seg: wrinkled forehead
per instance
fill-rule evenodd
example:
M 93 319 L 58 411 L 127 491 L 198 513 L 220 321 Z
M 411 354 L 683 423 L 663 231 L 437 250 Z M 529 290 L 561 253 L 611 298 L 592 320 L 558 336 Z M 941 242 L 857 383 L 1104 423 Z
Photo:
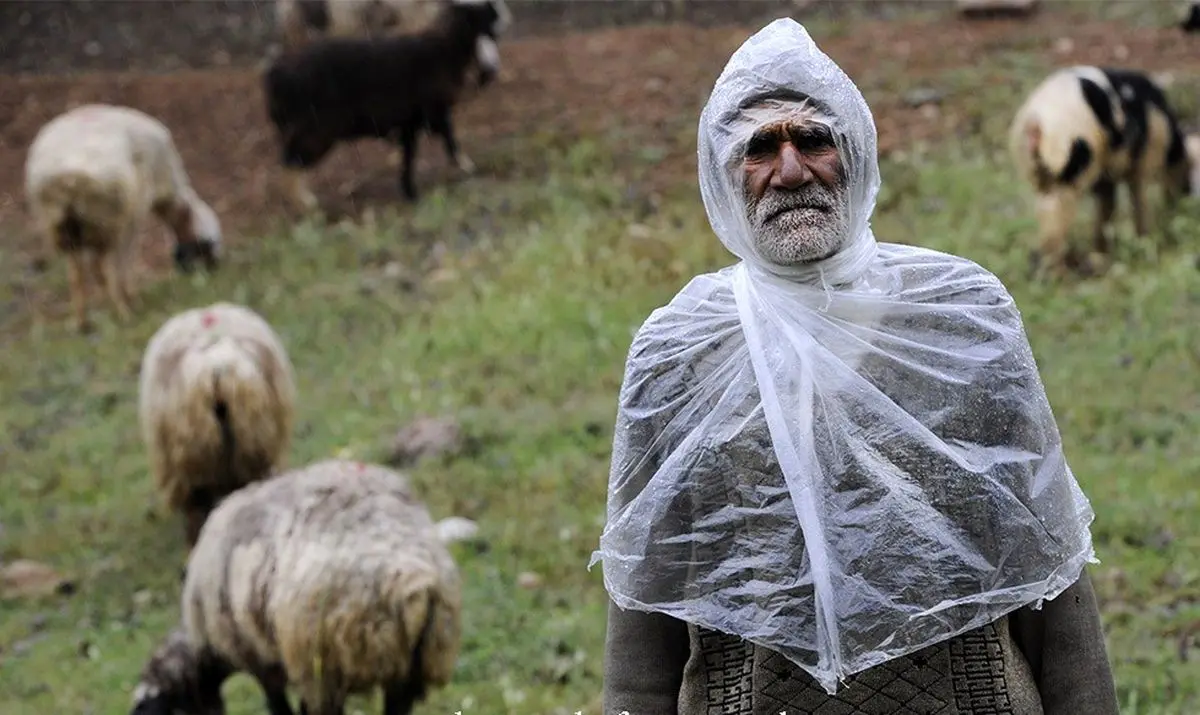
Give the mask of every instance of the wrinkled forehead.
M 832 131 L 834 124 L 834 116 L 824 104 L 810 97 L 798 93 L 784 97 L 774 96 L 748 99 L 726 113 L 722 118 L 721 129 L 723 149 L 722 158 L 727 162 L 740 160 L 751 137 L 764 132 L 777 132 L 789 129 L 801 129 L 822 126 Z

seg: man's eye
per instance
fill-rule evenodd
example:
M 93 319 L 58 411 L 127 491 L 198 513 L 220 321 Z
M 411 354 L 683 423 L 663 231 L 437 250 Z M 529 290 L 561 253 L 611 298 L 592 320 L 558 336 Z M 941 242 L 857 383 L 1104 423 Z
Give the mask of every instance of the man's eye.
M 775 148 L 776 141 L 769 137 L 757 136 L 751 138 L 748 143 L 745 152 L 747 156 L 760 156 L 770 152 Z
M 810 128 L 801 130 L 794 130 L 790 136 L 792 142 L 800 151 L 815 151 L 826 150 L 835 148 L 835 144 L 831 134 L 826 128 Z

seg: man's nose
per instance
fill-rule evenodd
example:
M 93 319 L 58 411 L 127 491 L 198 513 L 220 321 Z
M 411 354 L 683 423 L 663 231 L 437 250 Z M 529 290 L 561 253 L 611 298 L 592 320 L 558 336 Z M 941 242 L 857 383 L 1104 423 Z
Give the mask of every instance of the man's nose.
M 776 169 L 772 174 L 771 187 L 781 189 L 796 189 L 812 181 L 814 176 L 804 160 L 803 156 L 794 145 L 789 142 L 781 146 L 778 156 Z

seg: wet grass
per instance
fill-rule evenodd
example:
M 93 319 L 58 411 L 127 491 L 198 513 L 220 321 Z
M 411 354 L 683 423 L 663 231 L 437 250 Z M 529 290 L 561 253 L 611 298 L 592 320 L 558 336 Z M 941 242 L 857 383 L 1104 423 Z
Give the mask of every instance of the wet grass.
M 97 335 L 82 339 L 55 321 L 4 336 L 5 358 L 0 364 L 1 561 L 24 557 L 53 565 L 78 582 L 75 595 L 0 602 L 0 710 L 8 715 L 124 712 L 139 669 L 157 640 L 177 618 L 178 569 L 183 552 L 181 525 L 156 505 L 136 424 L 136 371 L 147 339 L 173 312 L 221 299 L 239 301 L 262 313 L 283 337 L 296 367 L 301 404 L 292 464 L 338 454 L 379 460 L 393 431 L 417 415 L 455 415 L 477 447 L 465 456 L 423 463 L 411 473 L 436 519 L 454 513 L 478 520 L 486 547 L 456 549 L 466 583 L 465 642 L 455 681 L 418 710 L 425 713 L 599 713 L 605 599 L 599 573 L 585 568 L 602 524 L 614 403 L 632 330 L 692 275 L 728 262 L 709 229 L 694 185 L 683 184 L 651 199 L 630 177 L 652 170 L 659 156 L 616 153 L 600 137 L 553 147 L 519 141 L 472 154 L 484 164 L 511 168 L 505 181 L 485 178 L 429 190 L 416 209 L 382 210 L 374 219 L 328 227 L 305 223 L 233 246 L 226 267 L 213 276 L 174 277 L 142 288 L 137 320 L 119 329 L 101 308 Z M 1198 252 L 1200 213 L 1194 205 L 1174 222 L 1183 245 L 1163 254 L 1130 236 L 1124 204 L 1119 264 L 1105 277 L 1059 285 L 1034 284 L 1026 275 L 1026 251 L 1035 227 L 1023 187 L 1014 183 L 995 137 L 1005 121 L 992 113 L 1033 82 L 1045 65 L 1014 60 L 1007 65 L 1019 80 L 971 98 L 981 134 L 883 162 L 885 190 L 874 226 L 880 240 L 916 243 L 967 255 L 1002 276 L 1018 300 L 1074 470 L 1098 514 L 1094 532 L 1101 564 L 1093 568 L 1124 713 L 1190 713 L 1200 709 L 1200 655 L 1190 652 L 1200 628 L 1200 531 L 1195 522 L 1200 455 L 1191 442 L 1200 425 Z M 240 676 L 226 687 L 231 715 L 263 711 L 254 684 Z M 946 86 L 969 86 L 961 70 L 947 70 Z M 0 305 L 20 304 L 21 296 L 9 281 Z M 46 277 L 64 297 L 59 264 Z M 538 586 L 517 586 L 524 572 L 538 574 Z

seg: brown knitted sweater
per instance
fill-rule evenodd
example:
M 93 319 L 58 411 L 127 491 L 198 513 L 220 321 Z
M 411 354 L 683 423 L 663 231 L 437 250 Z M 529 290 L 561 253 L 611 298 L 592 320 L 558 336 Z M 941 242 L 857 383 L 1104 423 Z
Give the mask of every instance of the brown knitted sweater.
M 604 715 L 633 715 L 1118 715 L 1118 706 L 1094 593 L 1086 571 L 1081 579 L 1039 610 L 1027 606 L 983 627 L 859 673 L 830 697 L 808 674 L 777 653 L 730 635 L 705 630 L 668 616 L 620 609 L 610 602 L 605 661 Z

